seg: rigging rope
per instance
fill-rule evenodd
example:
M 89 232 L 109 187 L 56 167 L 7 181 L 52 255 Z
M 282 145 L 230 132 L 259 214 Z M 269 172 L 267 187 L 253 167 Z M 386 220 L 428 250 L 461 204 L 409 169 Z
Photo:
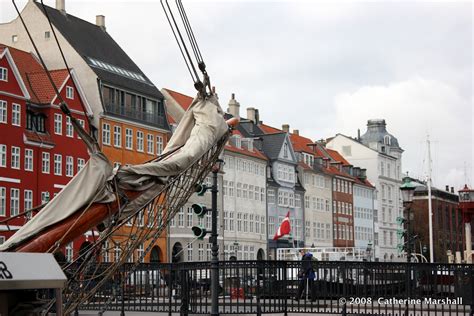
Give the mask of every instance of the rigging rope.
M 167 0 L 165 0 L 165 4 L 160 0 L 162 6 L 167 19 L 187 67 L 191 75 L 195 87 L 201 95 L 213 94 L 211 87 L 209 78 L 204 61 L 195 37 L 185 10 L 181 0 L 176 0 L 176 5 L 186 34 L 195 58 L 198 68 L 203 73 L 203 80 L 202 82 L 198 74 L 193 60 L 190 54 L 186 43 L 181 33 L 180 28 L 177 23 L 172 10 Z M 208 87 L 208 93 L 206 90 Z
M 75 118 L 73 117 L 67 104 L 61 95 L 57 86 L 52 78 L 51 73 L 38 49 L 34 40 L 14 0 L 11 0 L 26 32 L 39 59 L 42 66 L 45 70 L 48 79 L 54 90 L 56 95 L 60 102 L 60 107 L 63 113 L 67 116 L 74 120 Z M 49 16 L 42 1 L 41 1 L 45 14 L 48 20 L 61 53 L 63 60 L 65 64 L 72 81 L 72 75 L 69 68 L 53 27 L 52 26 Z M 90 118 L 85 109 L 84 105 L 81 103 L 85 116 L 89 124 L 89 128 L 92 129 Z

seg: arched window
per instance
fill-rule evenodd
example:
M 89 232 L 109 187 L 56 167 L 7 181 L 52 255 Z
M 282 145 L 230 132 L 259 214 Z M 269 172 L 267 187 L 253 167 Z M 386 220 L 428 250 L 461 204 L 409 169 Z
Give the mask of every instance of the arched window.
M 389 135 L 385 135 L 384 138 L 384 142 L 385 144 L 390 146 L 391 144 L 391 137 Z

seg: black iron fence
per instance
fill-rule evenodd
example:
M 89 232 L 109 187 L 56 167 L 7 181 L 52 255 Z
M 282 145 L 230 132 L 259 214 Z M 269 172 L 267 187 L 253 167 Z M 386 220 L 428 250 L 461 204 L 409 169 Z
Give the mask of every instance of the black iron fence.
M 474 303 L 474 266 L 459 264 L 387 263 L 375 262 L 333 262 L 321 261 L 313 262 L 315 274 L 314 280 L 300 276 L 301 263 L 297 261 L 233 261 L 219 263 L 219 312 L 226 314 L 303 313 L 315 314 L 394 315 L 472 315 Z M 211 271 L 209 261 L 172 264 L 141 264 L 138 268 L 129 274 L 127 265 L 110 280 L 93 299 L 83 305 L 82 309 L 101 310 L 110 297 L 115 298 L 107 305 L 107 310 L 131 311 L 148 311 L 172 313 L 178 313 L 182 315 L 209 314 L 211 310 Z M 103 269 L 107 268 L 107 264 L 103 264 Z

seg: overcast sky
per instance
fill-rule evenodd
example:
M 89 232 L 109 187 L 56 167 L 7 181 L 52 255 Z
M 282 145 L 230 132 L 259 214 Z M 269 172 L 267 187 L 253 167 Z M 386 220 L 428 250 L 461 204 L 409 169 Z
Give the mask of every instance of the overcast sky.
M 279 127 L 286 122 L 306 136 L 316 140 L 333 136 L 338 133 L 356 137 L 358 129 L 365 133 L 367 120 L 371 118 L 386 118 L 388 131 L 397 137 L 403 150 L 403 170 L 422 179 L 427 173 L 426 137 L 429 133 L 432 142 L 433 176 L 435 184 L 443 189 L 446 183 L 458 189 L 467 181 L 473 186 L 474 129 L 473 124 L 473 32 L 472 28 L 473 6 L 471 2 L 345 1 L 183 1 L 213 82 L 217 89 L 222 107 L 226 110 L 230 94 L 234 91 L 244 117 L 246 107 L 257 107 L 264 123 Z M 107 30 L 159 89 L 165 87 L 194 96 L 193 85 L 158 1 L 66 1 L 67 12 L 94 23 L 96 14 L 105 14 Z M 1 0 L 1 22 L 9 21 L 15 14 L 10 1 Z M 54 1 L 45 0 L 46 4 L 54 6 Z M 17 1 L 21 8 L 27 1 Z

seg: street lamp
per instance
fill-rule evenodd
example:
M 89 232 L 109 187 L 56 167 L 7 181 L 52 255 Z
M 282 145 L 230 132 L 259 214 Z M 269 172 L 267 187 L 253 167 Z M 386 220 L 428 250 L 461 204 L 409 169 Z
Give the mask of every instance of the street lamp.
M 412 183 L 411 178 L 407 176 L 403 178 L 403 182 L 404 182 L 400 188 L 401 192 L 402 192 L 402 196 L 404 207 L 406 211 L 407 216 L 406 217 L 407 228 L 406 232 L 407 244 L 407 262 L 410 262 L 411 258 L 411 246 L 410 233 L 411 211 L 411 206 L 413 201 L 414 193 L 416 186 Z
M 212 169 L 212 180 L 211 195 L 212 201 L 211 205 L 212 209 L 212 224 L 210 240 L 212 257 L 211 258 L 211 316 L 219 316 L 218 307 L 218 303 L 219 285 L 218 281 L 219 267 L 219 261 L 218 257 L 219 251 L 218 241 L 217 224 L 217 195 L 218 191 L 217 176 L 221 169 L 224 163 L 223 159 L 217 159 L 217 160 Z

